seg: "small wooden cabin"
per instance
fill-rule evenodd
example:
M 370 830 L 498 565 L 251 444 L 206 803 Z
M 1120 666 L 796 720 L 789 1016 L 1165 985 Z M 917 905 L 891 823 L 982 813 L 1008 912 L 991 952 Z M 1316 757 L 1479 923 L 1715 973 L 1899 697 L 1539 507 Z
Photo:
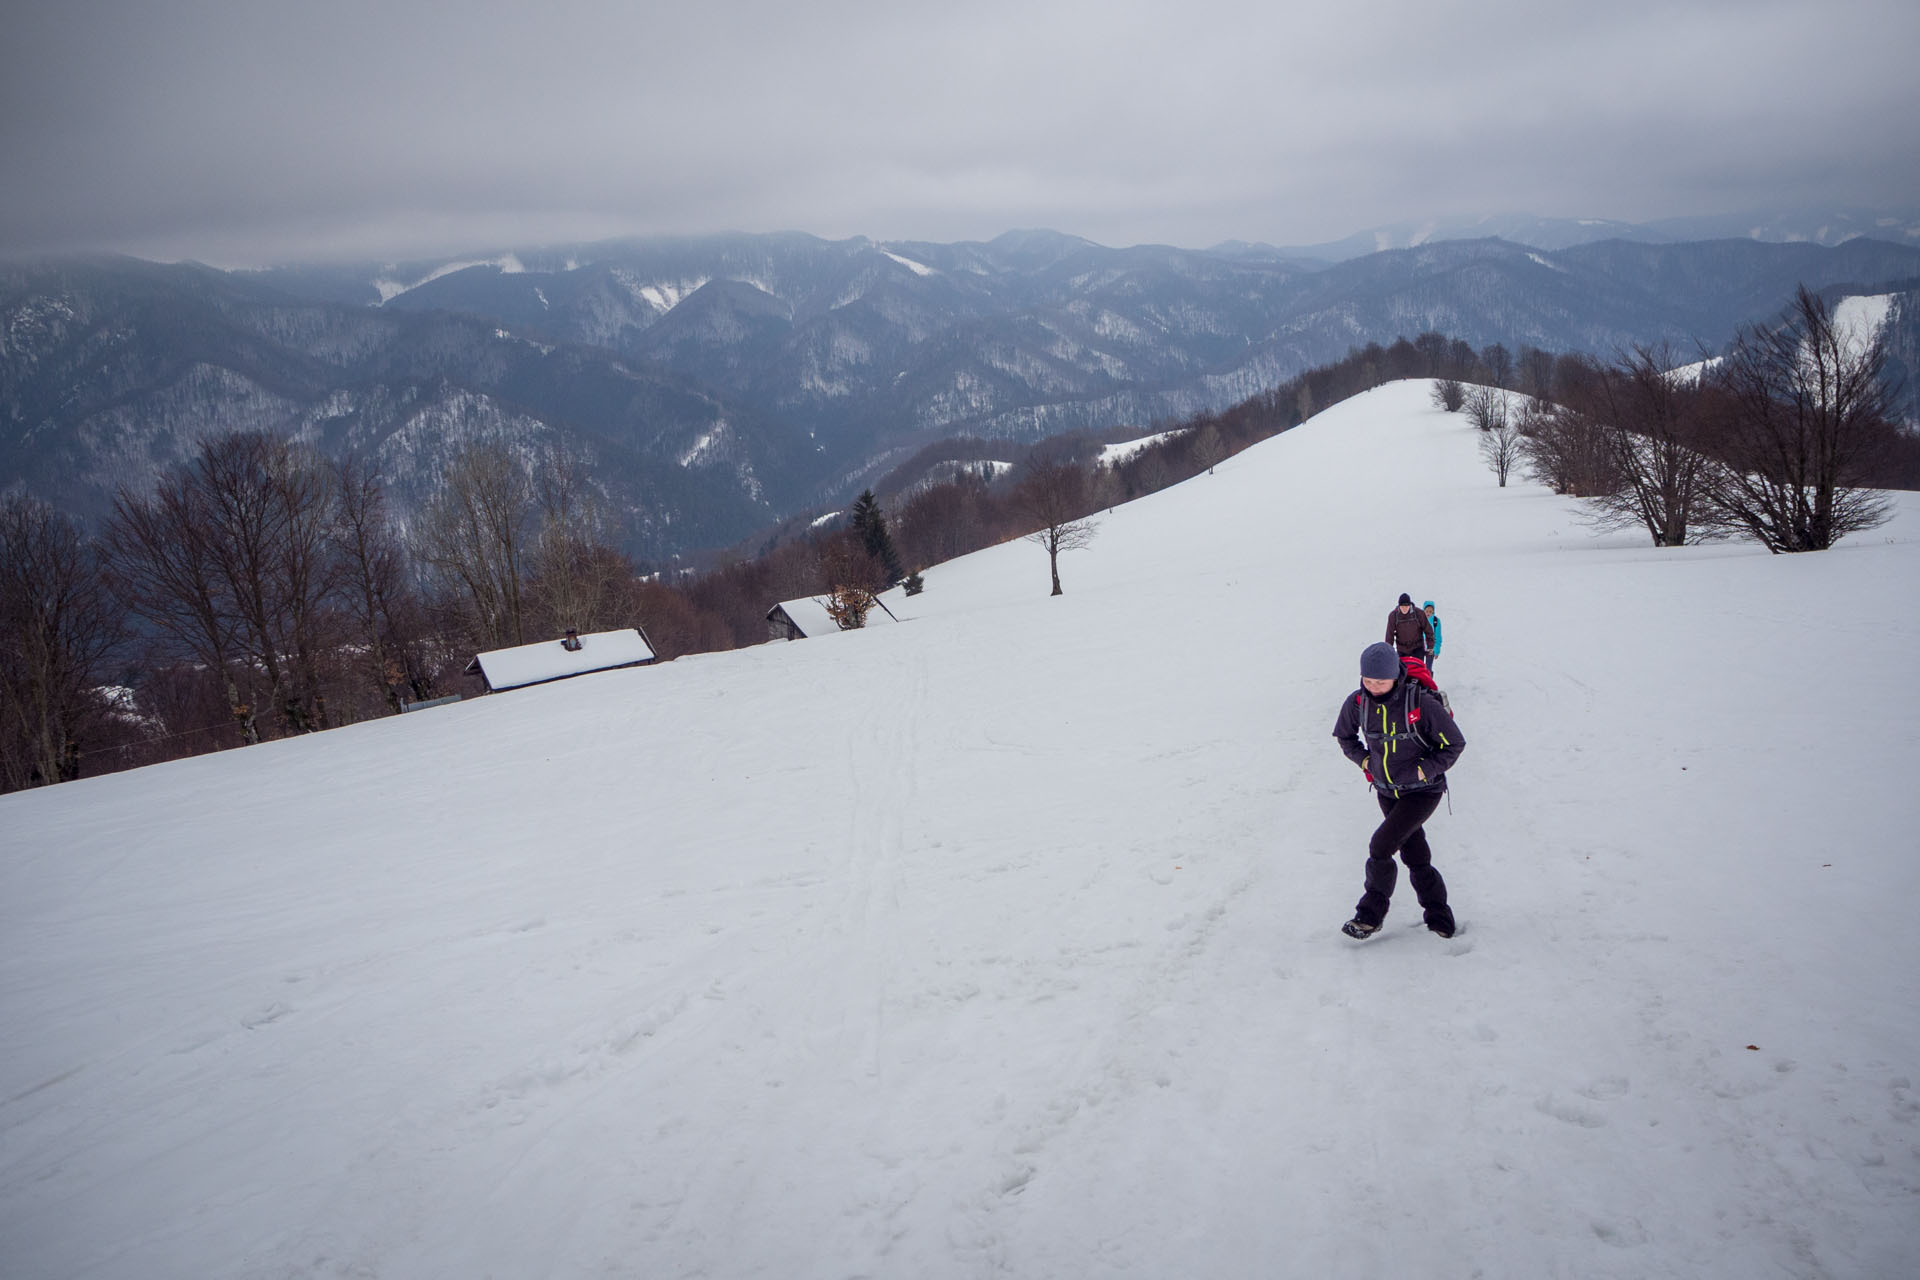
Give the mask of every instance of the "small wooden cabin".
M 570 630 L 565 638 L 479 653 L 465 670 L 481 677 L 490 692 L 555 681 L 598 671 L 653 664 L 658 657 L 640 629 L 629 628 L 581 635 Z
M 803 598 L 775 604 L 767 614 L 770 640 L 796 640 L 835 632 L 839 629 L 821 600 L 814 598 Z
M 818 597 L 808 597 L 778 603 L 766 613 L 770 640 L 795 640 L 837 633 L 841 629 L 830 614 L 823 599 Z M 883 601 L 876 600 L 874 609 L 867 615 L 865 626 L 889 624 L 897 620 Z

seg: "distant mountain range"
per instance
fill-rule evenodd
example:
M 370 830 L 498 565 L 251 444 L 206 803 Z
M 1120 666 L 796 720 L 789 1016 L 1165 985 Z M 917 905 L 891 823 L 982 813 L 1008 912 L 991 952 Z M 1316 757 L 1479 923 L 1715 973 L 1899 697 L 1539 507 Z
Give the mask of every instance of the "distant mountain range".
M 1436 331 L 1471 343 L 1608 353 L 1633 341 L 1719 348 L 1741 325 L 1776 313 L 1798 284 L 1858 292 L 1910 291 L 1920 279 L 1920 245 L 1857 236 L 1835 245 L 1740 238 L 1673 244 L 1616 238 L 1545 249 L 1498 238 L 1440 240 L 1330 262 L 1260 246 L 1108 248 L 1067 235 L 1031 230 L 983 243 L 937 244 L 745 234 L 493 252 L 468 259 L 229 272 L 116 258 L 0 267 L 0 487 L 23 486 L 81 514 L 99 515 L 117 483 L 140 483 L 206 433 L 249 426 L 301 434 L 328 449 L 367 451 L 405 507 L 432 492 L 449 454 L 471 439 L 504 439 L 533 457 L 562 449 L 587 461 L 634 552 L 651 558 L 729 542 L 788 515 L 836 504 L 928 442 L 956 433 L 1029 440 L 1072 429 L 1138 428 L 1226 406 L 1359 346 Z
M 1723 239 L 1749 239 L 1763 242 L 1816 244 L 1830 247 L 1863 237 L 1920 247 L 1920 211 L 1840 208 L 1797 212 L 1758 211 L 1741 214 L 1699 216 L 1635 223 L 1606 219 L 1558 219 L 1519 214 L 1451 218 L 1393 224 L 1318 245 L 1284 248 L 1238 242 L 1216 248 L 1245 255 L 1269 255 L 1275 258 L 1338 261 L 1392 249 L 1413 247 L 1449 240 L 1498 238 L 1540 249 L 1559 249 L 1615 239 L 1652 244 L 1674 244 Z

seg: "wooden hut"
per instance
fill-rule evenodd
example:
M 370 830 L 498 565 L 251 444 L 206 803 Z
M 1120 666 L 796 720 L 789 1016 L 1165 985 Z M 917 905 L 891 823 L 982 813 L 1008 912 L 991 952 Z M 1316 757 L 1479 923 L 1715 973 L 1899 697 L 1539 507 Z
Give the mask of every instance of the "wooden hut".
M 657 661 L 657 654 L 638 627 L 582 635 L 570 630 L 564 638 L 480 653 L 467 668 L 467 673 L 481 676 L 490 692 L 554 681 L 599 671 L 651 664 Z
M 795 640 L 837 633 L 841 630 L 826 607 L 825 600 L 816 596 L 776 603 L 766 614 L 770 640 Z M 865 626 L 889 624 L 898 621 L 884 603 L 876 598 L 874 609 L 867 616 Z

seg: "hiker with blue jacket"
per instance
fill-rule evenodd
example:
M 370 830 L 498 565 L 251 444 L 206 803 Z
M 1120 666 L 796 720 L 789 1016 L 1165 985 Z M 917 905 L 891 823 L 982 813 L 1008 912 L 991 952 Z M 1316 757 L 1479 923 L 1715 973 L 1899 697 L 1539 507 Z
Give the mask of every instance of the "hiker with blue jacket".
M 1396 853 L 1405 864 L 1428 928 L 1445 939 L 1454 936 L 1455 922 L 1442 875 L 1434 868 L 1424 826 L 1446 794 L 1446 774 L 1465 748 L 1464 736 L 1439 697 L 1408 673 L 1391 643 L 1371 643 L 1361 654 L 1361 687 L 1344 701 L 1332 733 L 1346 757 L 1361 767 L 1373 788 L 1384 819 L 1370 840 L 1363 892 L 1352 919 L 1341 928 L 1348 936 L 1363 940 L 1378 931 L 1387 913 L 1397 879 Z
M 1434 666 L 1441 651 L 1443 637 L 1441 620 L 1437 615 L 1435 601 L 1429 600 L 1424 602 L 1422 609 L 1431 627 L 1433 639 L 1432 650 L 1427 659 L 1427 664 L 1430 669 Z

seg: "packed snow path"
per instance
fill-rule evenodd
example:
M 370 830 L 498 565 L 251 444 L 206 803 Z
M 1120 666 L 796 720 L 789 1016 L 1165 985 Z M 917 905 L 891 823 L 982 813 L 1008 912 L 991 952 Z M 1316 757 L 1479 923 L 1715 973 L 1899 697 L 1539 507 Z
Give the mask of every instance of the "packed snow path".
M 1896 523 L 1821 555 L 1771 557 L 1745 545 L 1654 551 L 1637 535 L 1591 536 L 1571 503 L 1530 485 L 1496 489 L 1464 420 L 1433 411 L 1425 383 L 1383 387 L 1174 489 L 1113 511 L 1092 547 L 1062 559 L 1067 595 L 1049 600 L 1044 552 L 1019 542 L 931 570 L 905 625 L 589 677 L 320 735 L 0 800 L 0 1276 L 211 1277 L 1898 1276 L 1920 1255 L 1920 1027 L 1914 1018 L 1916 844 L 1904 677 L 1920 644 L 1920 506 L 1902 494 Z M 1362 945 L 1342 938 L 1377 809 L 1328 731 L 1399 591 L 1438 600 L 1448 642 L 1438 667 L 1470 742 L 1431 837 L 1464 929 L 1450 942 L 1426 933 L 1403 879 L 1384 933 Z

